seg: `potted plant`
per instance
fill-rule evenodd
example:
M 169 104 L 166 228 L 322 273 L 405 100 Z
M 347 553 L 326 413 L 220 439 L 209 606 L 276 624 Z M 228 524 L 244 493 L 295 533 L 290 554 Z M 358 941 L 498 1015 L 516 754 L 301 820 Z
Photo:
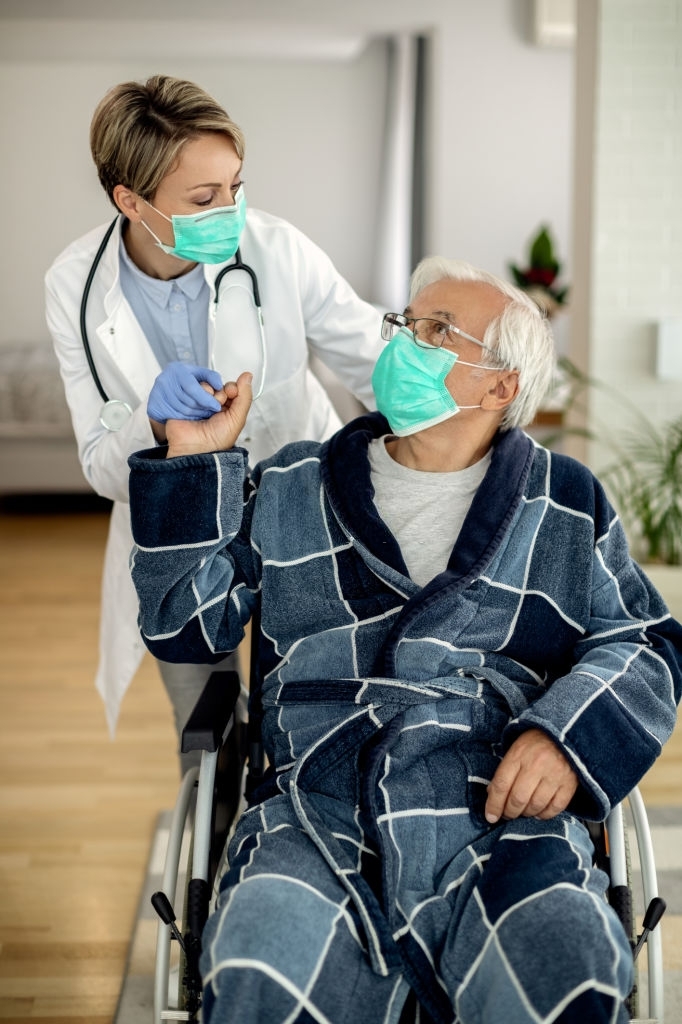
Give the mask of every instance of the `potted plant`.
M 657 427 L 640 414 L 637 429 L 626 431 L 620 439 L 620 456 L 601 474 L 627 531 L 634 557 L 642 564 L 647 575 L 661 593 L 673 615 L 682 621 L 682 415 Z
M 605 443 L 614 456 L 599 475 L 625 527 L 633 555 L 663 595 L 674 615 L 682 620 L 682 415 L 656 426 L 620 392 L 600 381 L 587 376 L 565 357 L 559 360 L 559 378 L 564 410 L 583 408 L 590 390 L 598 389 L 604 398 L 628 410 L 631 425 L 614 436 L 606 417 L 592 418 L 592 429 L 563 425 L 542 442 L 549 447 L 556 447 L 565 436 L 577 434 Z M 603 399 L 598 406 L 604 407 Z
M 612 493 L 622 519 L 631 537 L 636 556 L 647 563 L 680 566 L 682 562 L 682 416 L 657 428 L 640 414 L 637 429 L 628 431 L 620 438 L 620 457 L 602 473 L 602 477 Z
M 554 246 L 548 227 L 543 225 L 531 242 L 527 267 L 523 269 L 512 263 L 508 265 L 516 285 L 528 293 L 547 317 L 551 318 L 567 301 L 568 286 L 560 287 L 556 284 L 562 267 L 555 255 Z

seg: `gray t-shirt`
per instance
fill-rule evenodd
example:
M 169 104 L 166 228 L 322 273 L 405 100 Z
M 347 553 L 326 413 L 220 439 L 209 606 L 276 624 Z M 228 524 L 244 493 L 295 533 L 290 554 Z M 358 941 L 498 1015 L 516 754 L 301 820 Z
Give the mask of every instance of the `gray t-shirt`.
M 426 472 L 405 467 L 393 460 L 386 449 L 385 442 L 391 436 L 376 439 L 370 443 L 368 454 L 376 509 L 398 542 L 411 578 L 422 587 L 445 569 L 453 547 L 474 496 L 491 462 L 491 450 L 475 464 L 463 470 L 454 472 Z

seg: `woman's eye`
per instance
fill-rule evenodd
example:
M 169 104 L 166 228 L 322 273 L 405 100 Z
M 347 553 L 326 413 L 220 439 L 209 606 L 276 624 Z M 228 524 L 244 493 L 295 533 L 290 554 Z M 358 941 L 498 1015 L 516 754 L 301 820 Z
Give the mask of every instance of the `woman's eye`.
M 234 196 L 236 193 L 242 185 L 243 183 L 244 182 L 240 181 L 231 186 L 231 191 Z

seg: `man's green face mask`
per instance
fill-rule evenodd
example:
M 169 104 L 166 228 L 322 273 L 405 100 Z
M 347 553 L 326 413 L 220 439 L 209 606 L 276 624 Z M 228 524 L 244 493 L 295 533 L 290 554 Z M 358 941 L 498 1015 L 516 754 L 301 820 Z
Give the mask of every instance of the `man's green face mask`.
M 384 348 L 377 361 L 372 378 L 378 409 L 387 419 L 393 433 L 398 436 L 406 436 L 427 428 L 454 416 L 460 408 L 446 387 L 445 380 L 458 358 L 456 353 L 444 348 L 423 348 L 415 343 L 413 332 L 406 327 L 401 327 Z

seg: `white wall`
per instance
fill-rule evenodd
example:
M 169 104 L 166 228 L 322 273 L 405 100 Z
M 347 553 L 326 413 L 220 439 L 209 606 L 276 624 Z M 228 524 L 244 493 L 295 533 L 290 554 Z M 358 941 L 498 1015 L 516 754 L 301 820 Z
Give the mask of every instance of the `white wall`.
M 434 116 L 432 150 L 433 195 L 438 200 L 429 204 L 431 245 L 435 251 L 459 255 L 506 277 L 508 261 L 520 262 L 527 254 L 527 243 L 543 220 L 552 227 L 563 260 L 570 260 L 573 126 L 573 51 L 539 47 L 530 42 L 521 5 L 500 0 L 475 3 L 450 5 L 458 14 L 445 18 L 434 35 Z
M 159 70 L 197 81 L 223 103 L 246 133 L 247 147 L 244 175 L 248 203 L 291 220 L 333 255 L 338 265 L 358 289 L 366 290 L 370 275 L 379 152 L 374 142 L 382 127 L 386 46 L 375 42 L 351 62 L 232 60 L 228 62 L 150 58 L 133 61 L 3 61 L 0 67 L 0 125 L 4 139 L 15 139 L 7 160 L 0 162 L 0 191 L 10 198 L 4 224 L 5 269 L 2 285 L 4 294 L 0 336 L 3 340 L 29 340 L 44 334 L 42 310 L 42 273 L 64 245 L 115 214 L 99 184 L 89 151 L 88 126 L 96 103 L 109 87 L 120 81 L 144 77 Z M 302 117 L 304 126 L 299 134 L 295 122 Z
M 421 0 L 345 0 L 288 0 L 285 20 L 279 0 L 252 0 L 247 11 L 233 0 L 194 0 L 189 21 L 186 4 L 175 0 L 121 0 L 113 7 L 90 0 L 61 0 L 57 20 L 49 0 L 3 0 L 0 16 L 0 120 L 5 158 L 0 164 L 0 190 L 4 198 L 1 342 L 46 337 L 42 311 L 42 273 L 68 241 L 111 215 L 91 164 L 87 139 L 90 116 L 100 96 L 115 82 L 160 71 L 192 78 L 218 97 L 247 134 L 245 177 L 249 202 L 289 218 L 326 249 L 357 290 L 370 299 L 386 63 L 385 33 L 406 29 L 428 33 L 432 46 L 426 203 L 427 251 L 462 256 L 506 276 L 506 263 L 523 259 L 529 238 L 543 220 L 552 225 L 570 280 L 571 249 L 572 55 L 569 50 L 538 48 L 530 39 L 531 0 Z M 312 59 L 327 48 L 347 54 L 345 59 Z M 296 59 L 273 59 L 272 48 L 297 52 Z
M 578 99 L 577 113 L 579 201 L 576 208 L 576 263 L 581 269 L 576 277 L 574 322 L 579 329 L 573 340 L 575 357 L 594 377 L 621 392 L 655 424 L 677 417 L 682 411 L 682 380 L 660 380 L 656 374 L 656 321 L 663 317 L 682 317 L 682 190 L 679 183 L 682 164 L 682 0 L 580 0 L 578 72 L 589 83 Z M 621 428 L 636 426 L 634 414 L 623 404 L 600 390 L 593 393 L 589 425 L 603 438 L 580 453 L 598 468 L 614 457 L 605 435 L 617 441 Z

